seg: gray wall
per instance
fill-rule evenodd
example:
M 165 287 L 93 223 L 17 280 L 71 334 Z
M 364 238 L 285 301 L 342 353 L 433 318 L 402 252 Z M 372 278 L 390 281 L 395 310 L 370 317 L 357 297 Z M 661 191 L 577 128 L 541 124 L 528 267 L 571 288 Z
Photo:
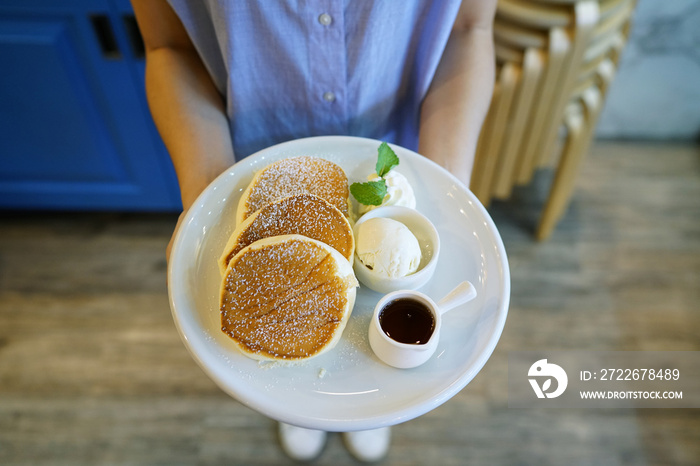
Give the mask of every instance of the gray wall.
M 629 42 L 623 53 L 617 75 L 611 87 L 597 129 L 598 138 L 681 140 L 697 140 L 700 136 L 700 0 L 639 0 L 634 16 Z

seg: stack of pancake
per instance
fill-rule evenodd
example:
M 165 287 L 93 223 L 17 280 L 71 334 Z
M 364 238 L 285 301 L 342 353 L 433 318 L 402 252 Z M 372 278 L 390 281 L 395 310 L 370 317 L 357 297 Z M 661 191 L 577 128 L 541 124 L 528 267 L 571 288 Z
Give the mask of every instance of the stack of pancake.
M 222 329 L 236 344 L 245 355 L 255 359 L 271 361 L 285 361 L 306 359 L 317 356 L 333 348 L 339 340 L 353 308 L 357 284 L 353 271 L 354 237 L 348 218 L 349 208 L 349 194 L 347 178 L 343 170 L 334 163 L 316 157 L 294 157 L 272 163 L 257 173 L 243 194 L 238 207 L 236 228 L 223 251 L 218 264 L 223 275 L 220 306 Z

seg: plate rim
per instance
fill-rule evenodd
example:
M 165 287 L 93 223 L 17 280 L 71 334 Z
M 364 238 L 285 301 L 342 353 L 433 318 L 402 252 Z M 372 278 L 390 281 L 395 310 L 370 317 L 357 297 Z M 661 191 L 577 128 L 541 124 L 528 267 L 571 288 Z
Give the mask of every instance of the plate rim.
M 199 352 L 206 352 L 206 343 L 189 337 L 190 328 L 179 317 L 176 303 L 179 292 L 173 286 L 173 269 L 176 263 L 176 255 L 181 247 L 186 225 L 192 222 L 203 206 L 203 200 L 210 196 L 213 189 L 222 183 L 223 178 L 235 175 L 235 171 L 245 164 L 256 163 L 269 152 L 283 153 L 287 147 L 317 143 L 322 144 L 330 142 L 337 144 L 376 144 L 375 148 L 383 141 L 353 136 L 315 136 L 288 141 L 268 147 L 236 162 L 214 179 L 198 196 L 192 206 L 185 214 L 175 235 L 167 271 L 168 296 L 172 317 L 179 335 L 188 352 L 198 365 L 219 388 L 246 406 L 262 414 L 280 421 L 311 428 L 332 431 L 348 431 L 394 425 L 421 416 L 443 404 L 464 388 L 482 369 L 493 353 L 501 337 L 509 311 L 511 286 L 509 264 L 504 244 L 496 225 L 486 209 L 471 191 L 453 175 L 445 169 L 414 151 L 395 144 L 389 144 L 393 148 L 423 158 L 449 180 L 461 188 L 479 212 L 493 236 L 499 261 L 503 289 L 496 312 L 497 318 L 494 324 L 495 329 L 474 364 L 436 393 L 428 401 L 409 409 L 404 409 L 401 413 L 383 414 L 367 417 L 341 420 L 337 419 L 323 419 L 273 412 L 266 406 L 238 393 L 220 376 L 219 371 L 204 361 Z

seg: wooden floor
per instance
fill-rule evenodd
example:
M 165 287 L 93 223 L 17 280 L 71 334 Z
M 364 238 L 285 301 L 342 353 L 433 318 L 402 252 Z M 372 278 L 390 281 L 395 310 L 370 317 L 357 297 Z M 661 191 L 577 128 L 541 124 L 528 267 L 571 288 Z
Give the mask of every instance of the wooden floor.
M 577 193 L 564 219 L 547 242 L 535 243 L 531 237 L 552 174 L 542 172 L 534 185 L 517 191 L 512 201 L 495 204 L 489 209 L 504 238 L 512 270 L 512 296 L 509 316 L 501 341 L 481 373 L 456 397 L 427 415 L 394 428 L 392 451 L 383 464 L 394 465 L 700 465 L 700 413 L 696 410 L 649 409 L 569 410 L 508 409 L 507 404 L 507 359 L 508 351 L 574 349 L 619 350 L 700 350 L 700 147 L 692 146 L 620 143 L 597 143 L 584 165 Z M 278 464 L 287 462 L 276 444 L 275 424 L 223 394 L 194 363 L 178 337 L 170 315 L 166 293 L 164 249 L 176 220 L 175 215 L 52 214 L 0 213 L 0 465 L 163 465 Z M 356 464 L 343 447 L 340 436 L 333 434 L 318 464 Z

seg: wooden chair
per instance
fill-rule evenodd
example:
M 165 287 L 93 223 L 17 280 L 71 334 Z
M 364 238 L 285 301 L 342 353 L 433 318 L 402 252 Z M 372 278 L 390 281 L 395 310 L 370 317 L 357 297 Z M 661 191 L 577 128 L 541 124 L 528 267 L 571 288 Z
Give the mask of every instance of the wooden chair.
M 538 240 L 547 239 L 567 207 L 575 186 L 575 179 L 584 156 L 588 149 L 591 139 L 603 102 L 602 94 L 596 85 L 585 90 L 578 101 L 570 104 L 569 110 L 565 115 L 564 122 L 567 133 L 561 157 L 557 166 L 549 197 L 546 203 L 535 235 Z
M 543 138 L 543 134 L 548 126 L 552 124 L 550 114 L 550 109 L 558 92 L 561 92 L 559 81 L 571 47 L 570 37 L 560 28 L 553 28 L 549 34 L 549 45 L 546 56 L 547 65 L 537 92 L 534 105 L 531 111 L 531 121 L 530 128 L 523 141 L 521 162 L 518 167 L 516 180 L 516 184 L 524 184 L 529 182 L 539 162 L 539 155 L 543 149 L 541 145 Z
M 536 238 L 542 240 L 548 238 L 569 202 L 574 189 L 576 176 L 579 170 L 581 162 L 586 154 L 594 135 L 594 131 L 608 90 L 614 78 L 620 53 L 626 40 L 627 28 L 622 27 L 619 32 L 611 35 L 612 40 L 607 40 L 608 46 L 604 48 L 598 43 L 593 43 L 590 49 L 598 53 L 599 57 L 592 52 L 588 52 L 590 63 L 596 63 L 594 72 L 589 75 L 582 75 L 571 93 L 571 101 L 580 103 L 581 117 L 568 115 L 569 121 L 565 121 L 566 134 L 564 146 L 555 172 L 555 176 L 536 233 Z
M 507 131 L 508 136 L 504 141 L 499 157 L 492 188 L 492 195 L 497 198 L 506 198 L 510 196 L 516 177 L 516 168 L 522 163 L 520 158 L 523 138 L 529 122 L 529 118 L 535 103 L 536 89 L 540 81 L 544 65 L 544 54 L 541 50 L 534 48 L 528 48 L 525 52 L 521 68 L 521 72 L 516 94 L 513 99 L 513 106 Z
M 560 85 L 556 91 L 555 101 L 549 115 L 548 125 L 542 136 L 539 147 L 540 153 L 540 165 L 546 164 L 554 152 L 554 146 L 556 142 L 559 128 L 565 108 L 569 101 L 571 91 L 577 80 L 579 70 L 583 61 L 584 53 L 591 38 L 599 17 L 598 3 L 593 0 L 586 0 L 575 3 L 573 12 L 575 25 L 571 33 L 572 50 L 565 63 Z
M 570 8 L 565 5 L 561 6 L 557 5 L 524 0 L 498 0 L 498 5 L 496 14 L 497 18 L 504 18 L 517 24 L 547 30 L 554 27 L 565 27 L 569 25 L 571 21 Z
M 474 170 L 470 187 L 484 205 L 488 206 L 492 198 L 507 199 L 516 185 L 528 183 L 538 168 L 550 165 L 555 167 L 555 177 L 536 232 L 537 239 L 544 239 L 550 234 L 569 202 L 578 168 L 593 136 L 595 125 L 628 35 L 630 19 L 636 0 L 499 0 L 494 26 L 494 37 L 497 66 L 497 78 L 491 103 L 477 146 Z M 563 128 L 564 139 L 562 145 L 556 145 Z
M 516 88 L 521 72 L 520 66 L 512 63 L 505 63 L 498 72 L 494 95 L 482 131 L 477 149 L 475 168 L 477 168 L 477 161 L 479 170 L 472 178 L 471 189 L 480 200 L 488 203 L 491 197 L 493 179 L 498 159 L 494 154 L 499 154 L 502 145 L 510 111 L 514 97 Z

